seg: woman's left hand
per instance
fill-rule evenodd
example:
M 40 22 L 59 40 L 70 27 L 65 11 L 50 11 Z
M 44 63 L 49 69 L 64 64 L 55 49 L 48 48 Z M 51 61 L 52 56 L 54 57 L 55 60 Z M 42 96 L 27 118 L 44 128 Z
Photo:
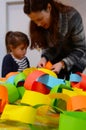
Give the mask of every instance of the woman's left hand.
M 56 73 L 59 74 L 62 68 L 63 70 L 64 66 L 64 63 L 65 62 L 61 61 L 57 63 L 52 66 L 51 70 Z

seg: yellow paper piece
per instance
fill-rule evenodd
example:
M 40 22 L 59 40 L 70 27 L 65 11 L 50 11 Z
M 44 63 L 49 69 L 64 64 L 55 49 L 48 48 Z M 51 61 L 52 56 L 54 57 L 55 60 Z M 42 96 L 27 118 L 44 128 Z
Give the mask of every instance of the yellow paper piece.
M 30 75 L 29 74 L 35 70 L 37 70 L 37 68 L 33 67 L 29 68 L 27 68 L 23 70 L 23 74 L 24 73 L 26 77 Z
M 66 89 L 62 89 L 62 93 L 68 95 L 69 97 L 76 96 L 77 96 L 77 92 L 75 91 L 68 90 Z
M 38 115 L 42 116 L 47 114 L 49 110 L 50 106 L 49 108 L 49 105 L 44 105 L 37 108 L 37 115 Z
M 77 88 L 73 88 L 74 91 L 77 92 L 77 95 L 85 95 L 86 97 L 86 91 L 83 91 L 83 89 Z
M 70 97 L 66 94 L 60 93 L 51 93 L 53 94 L 49 94 L 49 96 L 51 99 L 55 99 L 57 98 L 60 99 L 58 98 L 65 100 L 67 102 L 68 101 Z
M 28 123 L 33 124 L 35 122 L 36 110 L 36 109 L 29 106 L 25 106 L 13 105 L 7 104 L 5 107 L 3 112 L 1 116 L 1 119 L 9 120 L 23 122 L 24 123 Z
M 40 104 L 48 104 L 46 105 L 50 104 L 50 100 L 49 96 L 38 92 L 27 90 L 25 90 L 25 92 L 21 101 L 21 103 L 25 103 L 31 105 L 32 106 Z
M 57 78 L 57 77 L 56 73 L 48 69 L 43 68 L 39 68 L 37 69 L 46 73 L 44 74 L 49 74 L 49 75 L 54 77 Z
M 65 89 L 62 89 L 62 93 L 65 94 L 66 94 L 71 97 L 81 95 L 85 95 L 86 97 L 86 92 L 81 89 L 77 88 L 73 88 L 73 91 Z

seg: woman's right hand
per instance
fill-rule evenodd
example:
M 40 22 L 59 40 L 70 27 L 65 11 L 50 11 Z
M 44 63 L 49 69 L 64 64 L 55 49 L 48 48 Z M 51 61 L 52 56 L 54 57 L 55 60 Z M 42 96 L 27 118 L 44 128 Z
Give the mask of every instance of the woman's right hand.
M 40 68 L 45 67 L 45 66 L 47 62 L 46 58 L 44 57 L 42 57 L 37 66 L 38 67 Z

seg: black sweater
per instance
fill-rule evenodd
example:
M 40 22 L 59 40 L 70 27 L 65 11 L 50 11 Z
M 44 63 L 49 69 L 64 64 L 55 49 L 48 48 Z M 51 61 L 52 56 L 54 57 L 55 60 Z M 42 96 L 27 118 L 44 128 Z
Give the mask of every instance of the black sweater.
M 5 77 L 7 73 L 8 74 L 10 72 L 17 72 L 19 67 L 18 65 L 11 55 L 12 54 L 8 54 L 3 58 L 2 67 L 2 77 Z M 30 66 L 30 64 L 26 56 L 26 61 L 29 68 Z

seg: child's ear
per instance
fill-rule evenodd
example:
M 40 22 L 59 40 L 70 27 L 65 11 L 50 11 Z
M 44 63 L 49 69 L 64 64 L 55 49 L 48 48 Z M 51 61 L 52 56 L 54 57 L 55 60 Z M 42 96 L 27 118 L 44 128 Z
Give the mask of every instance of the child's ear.
M 9 51 L 12 51 L 13 47 L 14 46 L 10 45 L 7 47 L 11 50 Z

